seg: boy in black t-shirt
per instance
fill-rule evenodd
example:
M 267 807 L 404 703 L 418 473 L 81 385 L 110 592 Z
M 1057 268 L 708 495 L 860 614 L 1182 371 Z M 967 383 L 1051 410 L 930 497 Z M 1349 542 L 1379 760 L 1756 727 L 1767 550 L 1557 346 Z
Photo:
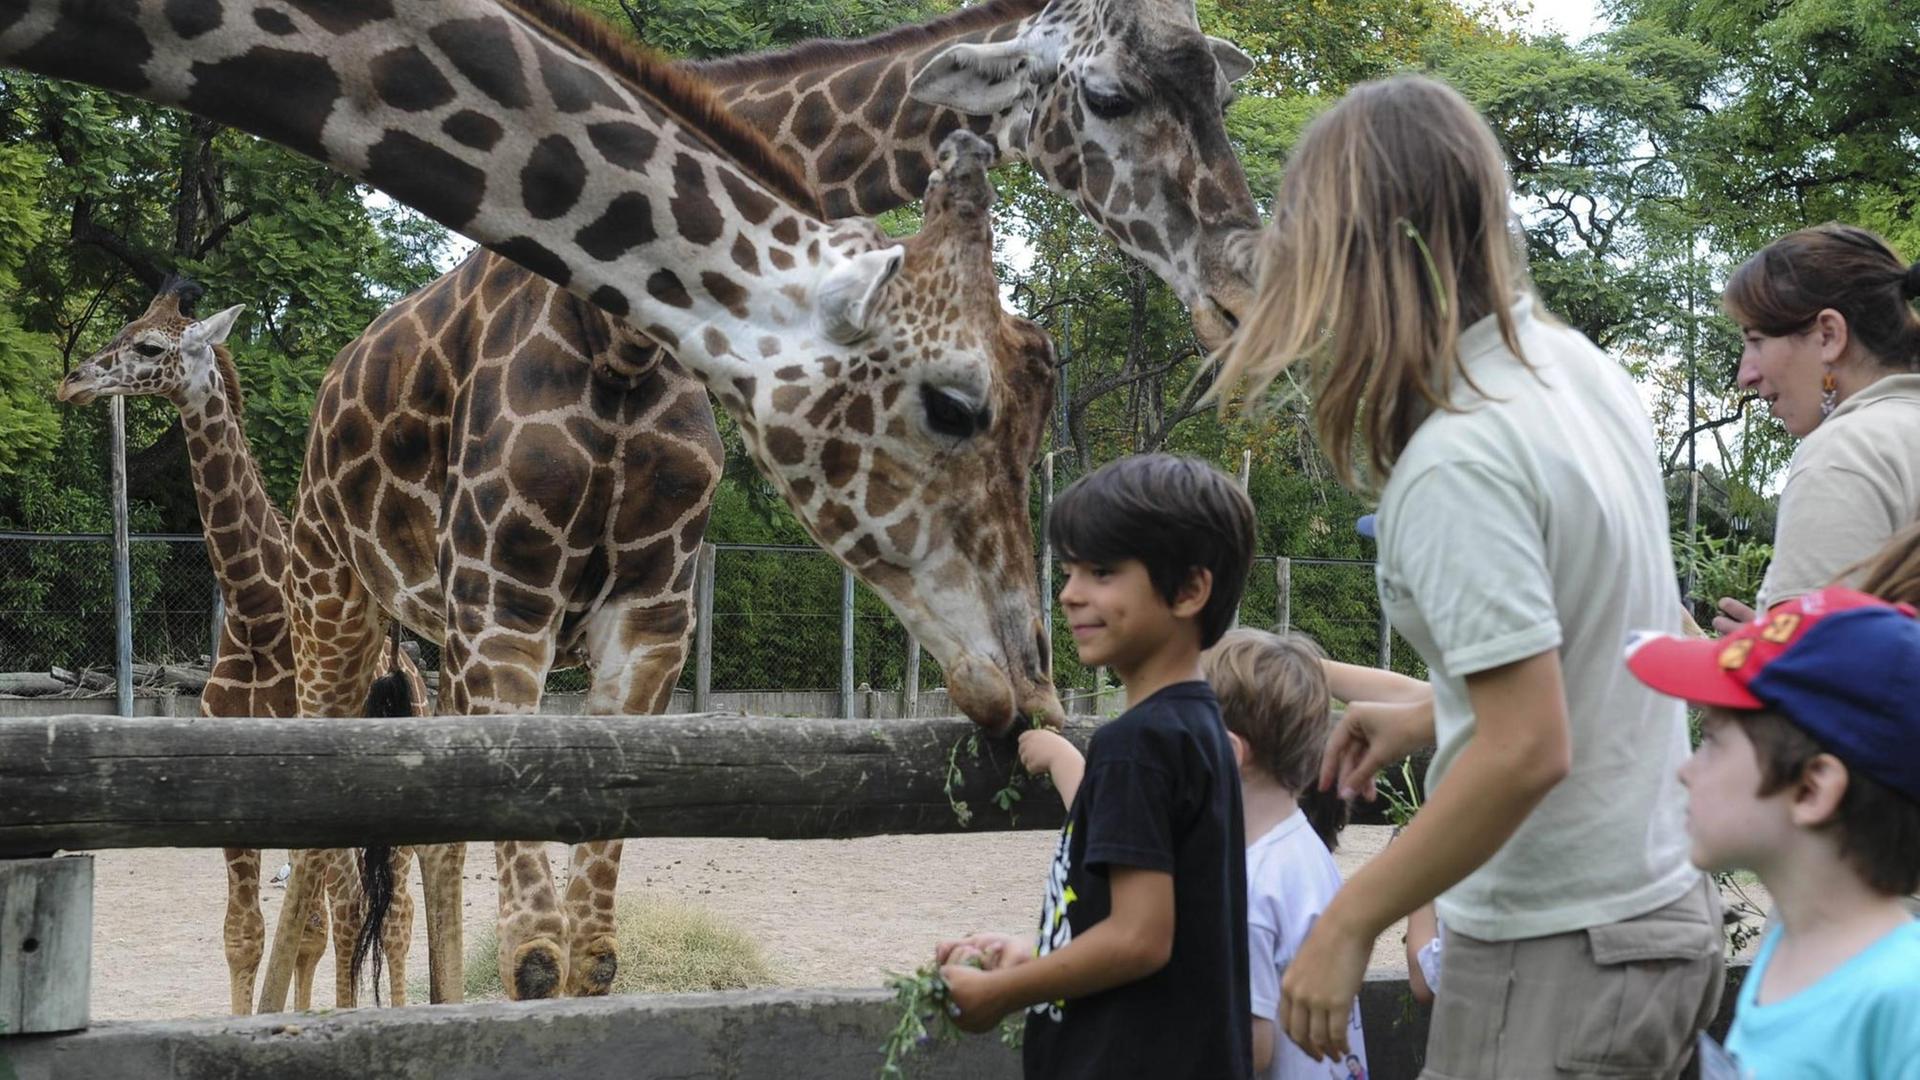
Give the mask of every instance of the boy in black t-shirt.
M 1038 941 L 987 933 L 941 944 L 936 951 L 960 1027 L 983 1032 L 1012 1010 L 1027 1009 L 1023 1056 L 1026 1077 L 1242 1080 L 1251 1074 L 1244 826 L 1236 765 L 1214 695 L 1201 675 L 1200 654 L 1230 627 L 1251 565 L 1254 511 L 1244 492 L 1205 462 L 1148 454 L 1111 463 L 1069 487 L 1053 507 L 1048 533 L 1067 574 L 1060 595 L 1083 664 L 1111 667 L 1126 689 L 1128 710 L 1094 734 L 1081 776 L 1060 768 L 1053 778 L 1070 807 L 1047 885 Z

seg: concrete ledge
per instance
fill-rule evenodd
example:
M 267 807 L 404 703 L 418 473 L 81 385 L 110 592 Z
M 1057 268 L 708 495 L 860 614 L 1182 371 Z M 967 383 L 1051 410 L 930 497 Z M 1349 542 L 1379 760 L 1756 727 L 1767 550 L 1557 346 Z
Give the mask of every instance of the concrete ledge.
M 878 1076 L 883 1041 L 898 1018 L 889 995 L 879 990 L 782 990 L 449 1006 L 166 1022 L 103 1024 L 80 1034 L 0 1038 L 0 1076 L 13 1080 L 233 1080 L 272 1076 L 324 1080 L 507 1080 L 589 1076 L 666 1080 L 858 1080 Z M 1414 1003 L 1402 978 L 1370 979 L 1363 989 L 1362 1006 L 1373 1076 L 1381 1080 L 1412 1080 L 1424 1056 L 1428 1010 Z M 912 1075 L 930 1080 L 1015 1080 L 1020 1074 L 1018 1055 L 988 1036 L 916 1054 Z M 1723 1035 L 1743 966 L 1732 968 L 1715 1031 Z

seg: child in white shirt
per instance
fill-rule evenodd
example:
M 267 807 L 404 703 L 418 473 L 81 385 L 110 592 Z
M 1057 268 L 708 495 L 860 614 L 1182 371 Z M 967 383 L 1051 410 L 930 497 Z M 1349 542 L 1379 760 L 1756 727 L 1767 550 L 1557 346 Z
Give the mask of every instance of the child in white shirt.
M 1281 978 L 1312 925 L 1343 882 L 1330 853 L 1346 820 L 1346 803 L 1318 789 L 1317 779 L 1331 722 L 1331 699 L 1319 649 L 1308 639 L 1237 628 L 1203 656 L 1203 667 L 1217 697 L 1240 766 L 1247 847 L 1249 942 L 1256 1076 L 1269 1080 L 1299 1080 L 1366 1075 L 1366 1057 L 1358 1002 L 1350 1013 L 1347 1054 L 1338 1059 L 1314 1059 L 1287 1038 L 1279 1013 Z

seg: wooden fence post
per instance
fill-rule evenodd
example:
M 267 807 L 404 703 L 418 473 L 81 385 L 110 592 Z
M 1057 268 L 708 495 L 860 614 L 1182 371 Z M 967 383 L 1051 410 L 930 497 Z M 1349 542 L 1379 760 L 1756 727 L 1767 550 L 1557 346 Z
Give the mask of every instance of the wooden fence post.
M 910 719 L 917 717 L 920 675 L 921 647 L 917 640 L 910 634 L 903 681 L 903 698 L 901 711 L 903 718 Z
M 1276 632 L 1284 635 L 1290 632 L 1291 617 L 1290 606 L 1290 590 L 1291 586 L 1290 565 L 1290 558 L 1286 556 L 1277 556 L 1275 562 L 1276 586 Z
M 116 681 L 119 716 L 133 716 L 132 673 L 132 617 L 130 587 L 130 551 L 125 439 L 125 397 L 115 394 L 110 400 L 110 482 L 113 519 L 113 549 Z
M 88 1027 L 93 869 L 91 856 L 0 860 L 0 1033 L 8 1036 L 78 1030 Z
M 840 681 L 841 715 L 842 719 L 852 719 L 856 716 L 854 672 L 854 574 L 843 566 L 842 575 L 841 606 L 841 664 Z
M 703 542 L 698 549 L 695 585 L 695 600 L 696 606 L 694 712 L 711 712 L 712 654 L 712 632 L 715 578 L 716 549 L 714 544 Z

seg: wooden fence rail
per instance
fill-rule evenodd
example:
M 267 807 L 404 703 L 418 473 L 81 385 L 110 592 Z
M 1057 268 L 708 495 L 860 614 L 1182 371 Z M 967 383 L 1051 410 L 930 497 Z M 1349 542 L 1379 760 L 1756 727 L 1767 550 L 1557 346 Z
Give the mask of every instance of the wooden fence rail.
M 1018 767 L 1013 742 L 979 735 L 977 756 L 967 745 L 976 728 L 964 720 L 787 719 L 703 714 L 659 717 L 517 716 L 369 719 L 128 718 L 89 716 L 0 720 L 0 858 L 71 849 L 143 847 L 327 847 L 501 839 L 578 840 L 643 836 L 813 838 L 1057 827 L 1062 818 L 1058 797 L 1029 778 L 1011 815 L 993 802 Z M 1084 748 L 1093 726 L 1075 723 L 1067 734 Z M 962 827 L 954 801 L 966 803 L 972 822 Z

